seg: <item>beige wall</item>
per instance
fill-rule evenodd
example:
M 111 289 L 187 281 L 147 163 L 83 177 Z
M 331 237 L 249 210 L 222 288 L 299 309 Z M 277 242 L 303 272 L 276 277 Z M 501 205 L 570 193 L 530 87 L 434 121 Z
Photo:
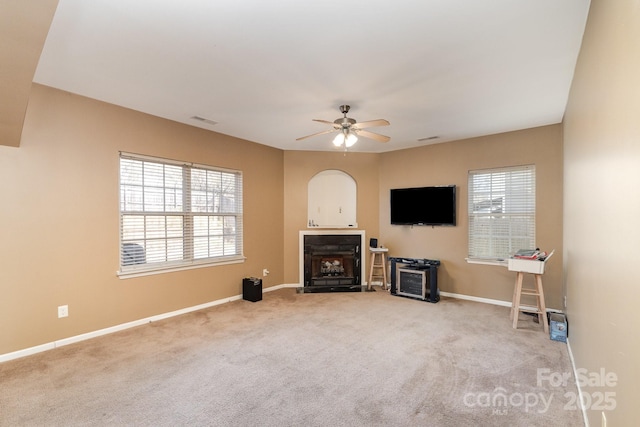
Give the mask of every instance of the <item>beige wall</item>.
M 285 191 L 284 228 L 285 232 L 284 255 L 285 283 L 290 284 L 299 284 L 299 231 L 308 229 L 307 224 L 307 186 L 310 179 L 319 172 L 329 169 L 341 170 L 354 178 L 357 185 L 357 214 L 358 230 L 365 230 L 367 242 L 370 237 L 377 237 L 379 229 L 379 155 L 373 154 L 335 152 L 285 151 L 284 156 L 285 171 L 284 175 Z
M 299 231 L 307 229 L 307 185 L 310 178 L 324 169 L 340 169 L 354 177 L 358 186 L 357 218 L 359 229 L 365 230 L 367 238 L 378 237 L 381 244 L 390 248 L 389 256 L 441 259 L 439 284 L 442 291 L 509 302 L 511 300 L 515 276 L 504 267 L 469 264 L 465 262 L 468 245 L 467 211 L 466 202 L 467 172 L 474 169 L 529 164 L 535 164 L 537 172 L 537 198 L 538 212 L 536 220 L 538 245 L 546 250 L 557 249 L 556 254 L 549 263 L 544 280 L 547 304 L 550 308 L 562 309 L 562 136 L 560 124 L 544 127 L 381 154 L 292 151 L 285 152 L 285 221 L 284 266 L 286 283 L 299 283 Z M 458 225 L 454 227 L 424 227 L 390 226 L 389 221 L 389 189 L 399 187 L 454 184 L 458 186 Z
M 271 270 L 264 286 L 298 282 L 298 231 L 306 228 L 306 185 L 310 177 L 324 169 L 340 169 L 352 175 L 358 183 L 358 227 L 390 248 L 392 255 L 441 259 L 440 284 L 443 291 L 509 301 L 514 277 L 502 267 L 466 265 L 466 174 L 469 169 L 536 163 L 538 180 L 538 245 L 560 251 L 551 261 L 544 281 L 549 306 L 562 309 L 562 265 L 565 273 L 571 348 L 578 368 L 594 372 L 602 368 L 617 374 L 616 410 L 606 413 L 610 425 L 631 425 L 640 418 L 637 396 L 640 317 L 632 305 L 640 300 L 635 251 L 639 237 L 640 198 L 636 195 L 640 176 L 640 9 L 635 0 L 593 1 L 563 127 L 551 126 L 383 154 L 285 152 L 164 120 L 36 85 L 31 93 L 20 149 L 0 145 L 0 295 L 0 355 L 18 350 L 137 319 L 239 294 L 241 277 Z M 245 263 L 122 280 L 118 279 L 118 150 L 206 163 L 245 171 Z M 404 227 L 388 225 L 388 190 L 392 187 L 455 184 L 459 187 L 458 226 L 454 228 Z M 33 69 L 15 70 L 1 85 L 33 73 Z M 69 303 L 70 317 L 57 320 L 56 306 Z M 600 410 L 589 410 L 590 425 L 600 425 Z M 3 54 L 14 51 L 15 46 L 3 44 Z M 604 390 L 586 387 L 588 394 Z M 5 102 L 1 107 L 18 110 Z
M 263 267 L 271 270 L 263 286 L 299 283 L 299 230 L 307 230 L 307 185 L 310 178 L 324 169 L 340 169 L 352 176 L 357 182 L 357 227 L 391 248 L 391 255 L 441 259 L 440 284 L 443 291 L 509 301 L 514 277 L 502 267 L 466 265 L 466 178 L 468 169 L 535 163 L 538 171 L 538 218 L 538 241 L 541 247 L 561 249 L 561 129 L 558 125 L 383 154 L 293 151 L 285 152 L 150 116 L 38 85 L 34 86 L 21 148 L 0 147 L 0 168 L 3 236 L 12 244 L 0 247 L 0 255 L 6 262 L 0 289 L 7 297 L 0 302 L 0 322 L 13 325 L 0 340 L 0 354 L 239 294 L 242 276 L 260 275 Z M 245 254 L 248 260 L 243 264 L 207 268 L 122 280 L 114 275 L 118 267 L 118 154 L 118 150 L 184 160 L 243 170 L 245 186 Z M 387 190 L 396 186 L 457 184 L 459 188 L 458 226 L 453 228 L 407 227 L 389 226 Z M 560 309 L 560 255 L 545 276 L 548 304 Z M 70 318 L 56 319 L 56 306 L 69 304 Z
M 640 300 L 640 275 L 636 269 L 638 260 L 640 201 L 639 190 L 640 180 L 640 3 L 630 0 L 593 0 L 591 4 L 589 18 L 565 116 L 564 127 L 565 185 L 564 210 L 565 272 L 567 291 L 567 311 L 570 324 L 570 343 L 577 367 L 598 373 L 602 368 L 617 375 L 619 383 L 614 388 L 586 387 L 584 391 L 593 395 L 605 392 L 615 392 L 616 410 L 607 412 L 608 425 L 623 426 L 637 425 L 640 415 L 638 385 L 640 381 L 639 355 L 640 351 L 640 316 L 637 305 Z M 591 408 L 588 414 L 591 426 L 601 426 L 601 410 Z
M 265 280 L 264 287 L 283 283 L 283 151 L 150 116 L 41 86 L 35 85 L 32 91 L 20 148 L 0 146 L 0 258 L 2 262 L 0 273 L 0 354 L 6 353 L 119 324 L 240 294 L 242 277 L 261 276 L 262 268 L 268 268 L 271 274 Z M 242 170 L 244 179 L 244 250 L 247 260 L 241 264 L 211 267 L 121 280 L 116 275 L 119 253 L 118 189 L 119 150 Z M 69 318 L 57 319 L 57 305 L 69 304 Z
M 543 127 L 387 153 L 382 155 L 380 178 L 380 235 L 382 243 L 389 247 L 391 256 L 438 259 L 443 263 L 438 272 L 438 280 L 441 291 L 511 302 L 515 274 L 507 271 L 506 267 L 469 264 L 464 260 L 468 256 L 467 184 L 467 173 L 471 170 L 529 164 L 536 164 L 536 242 L 541 249 L 549 251 L 555 248 L 557 252 L 549 261 L 544 277 L 545 296 L 548 308 L 562 309 L 562 140 L 560 124 Z M 457 227 L 415 227 L 390 225 L 389 210 L 389 189 L 394 188 L 453 184 L 457 185 Z M 533 277 L 526 277 L 526 281 L 532 281 Z

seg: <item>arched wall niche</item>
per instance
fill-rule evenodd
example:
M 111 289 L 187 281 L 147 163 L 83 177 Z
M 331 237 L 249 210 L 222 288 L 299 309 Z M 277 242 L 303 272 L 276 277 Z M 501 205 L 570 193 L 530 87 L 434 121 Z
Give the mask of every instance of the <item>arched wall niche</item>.
M 319 172 L 311 178 L 308 184 L 308 228 L 356 228 L 357 185 L 352 176 L 340 170 L 330 169 Z

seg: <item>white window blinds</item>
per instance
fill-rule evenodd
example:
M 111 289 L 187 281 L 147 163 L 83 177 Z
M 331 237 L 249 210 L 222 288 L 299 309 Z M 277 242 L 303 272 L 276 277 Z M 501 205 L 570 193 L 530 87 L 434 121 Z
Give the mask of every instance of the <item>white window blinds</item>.
M 528 249 L 535 248 L 535 165 L 530 165 L 488 170 L 470 171 L 468 175 L 469 249 L 469 259 L 505 259 L 520 249 Z
M 242 258 L 242 172 L 121 153 L 120 159 L 120 235 L 121 249 L 120 266 L 121 272 L 155 270 Z

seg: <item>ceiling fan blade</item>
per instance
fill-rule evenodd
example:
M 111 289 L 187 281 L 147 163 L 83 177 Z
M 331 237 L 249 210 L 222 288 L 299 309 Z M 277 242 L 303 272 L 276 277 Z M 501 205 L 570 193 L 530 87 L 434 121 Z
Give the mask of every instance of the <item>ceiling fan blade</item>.
M 359 130 L 356 130 L 357 135 L 360 136 L 371 139 L 381 142 L 385 143 L 389 141 L 390 137 L 378 134 L 368 131 L 357 129 Z
M 330 125 L 336 129 L 340 129 L 341 127 L 340 125 L 330 121 L 319 119 L 312 119 L 312 121 L 313 121 Z
M 331 129 L 327 130 L 309 135 L 297 138 L 296 137 L 296 141 L 299 141 L 308 138 L 324 134 L 331 133 L 336 131 L 336 129 Z
M 383 119 L 376 119 L 378 120 L 373 120 L 364 122 L 360 122 L 353 125 L 352 128 L 358 129 L 362 129 L 370 127 L 382 126 L 386 126 L 390 124 L 387 120 Z

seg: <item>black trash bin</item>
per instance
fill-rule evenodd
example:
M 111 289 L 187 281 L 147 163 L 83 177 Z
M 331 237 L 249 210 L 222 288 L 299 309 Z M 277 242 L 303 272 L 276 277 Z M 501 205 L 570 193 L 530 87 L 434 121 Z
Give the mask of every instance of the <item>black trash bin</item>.
M 255 302 L 262 300 L 262 280 L 254 277 L 243 278 L 243 299 L 248 301 Z

